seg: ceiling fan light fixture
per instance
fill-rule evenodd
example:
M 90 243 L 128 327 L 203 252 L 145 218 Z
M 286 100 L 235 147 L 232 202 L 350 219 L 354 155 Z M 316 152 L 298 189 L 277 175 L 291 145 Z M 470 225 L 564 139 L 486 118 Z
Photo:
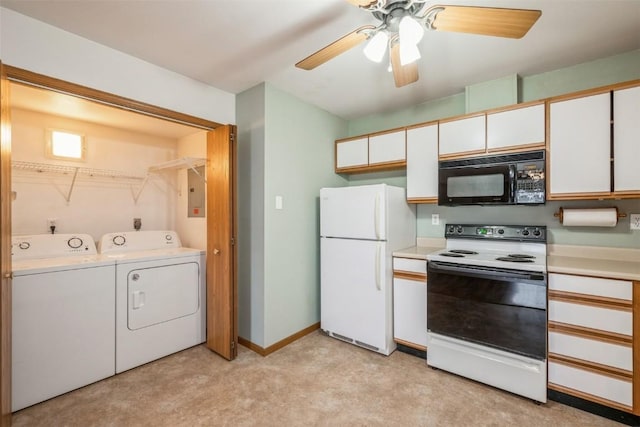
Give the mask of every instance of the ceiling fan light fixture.
M 401 42 L 407 42 L 415 45 L 421 41 L 424 34 L 424 30 L 422 26 L 410 15 L 405 15 L 401 20 L 399 24 L 399 35 Z
M 416 44 L 412 43 L 404 42 L 401 38 L 400 42 L 400 46 L 399 50 L 400 60 L 401 65 L 404 66 L 412 63 L 421 58 L 420 52 Z
M 383 58 L 387 48 L 388 40 L 388 36 L 385 31 L 378 31 L 369 41 L 365 47 L 363 51 L 366 57 L 370 60 L 377 63 L 381 62 Z

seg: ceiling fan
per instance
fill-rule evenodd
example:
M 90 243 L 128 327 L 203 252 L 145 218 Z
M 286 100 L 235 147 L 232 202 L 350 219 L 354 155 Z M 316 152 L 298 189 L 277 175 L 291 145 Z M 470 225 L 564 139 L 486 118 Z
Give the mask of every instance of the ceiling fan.
M 419 80 L 417 61 L 420 57 L 418 44 L 426 30 L 458 32 L 518 39 L 525 35 L 541 15 L 539 10 L 443 5 L 427 6 L 428 0 L 346 0 L 351 4 L 367 10 L 381 23 L 377 25 L 366 25 L 356 29 L 297 63 L 296 67 L 307 70 L 311 70 L 367 40 L 368 42 L 364 49 L 365 56 L 375 62 L 381 62 L 388 50 L 389 53 L 389 67 L 393 74 L 396 87 L 401 87 Z

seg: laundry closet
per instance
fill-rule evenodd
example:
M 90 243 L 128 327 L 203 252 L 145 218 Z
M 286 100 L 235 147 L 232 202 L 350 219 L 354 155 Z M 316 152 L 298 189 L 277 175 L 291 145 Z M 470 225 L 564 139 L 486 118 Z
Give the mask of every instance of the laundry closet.
M 206 249 L 204 166 L 206 155 L 206 131 L 106 106 L 64 94 L 13 83 L 11 87 L 12 161 L 12 235 L 48 233 L 53 225 L 57 233 L 88 233 L 97 241 L 103 234 L 118 231 L 134 230 L 134 218 L 140 220 L 142 230 L 175 230 L 181 238 L 183 246 Z M 60 159 L 50 154 L 50 138 L 53 130 L 81 135 L 85 145 L 83 160 Z M 188 188 L 189 179 L 193 187 Z

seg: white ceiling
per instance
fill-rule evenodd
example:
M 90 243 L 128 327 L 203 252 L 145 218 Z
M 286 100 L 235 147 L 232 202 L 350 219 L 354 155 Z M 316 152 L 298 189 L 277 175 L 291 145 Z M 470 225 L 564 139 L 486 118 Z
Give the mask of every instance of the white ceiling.
M 378 23 L 370 13 L 353 6 L 344 0 L 79 0 L 0 0 L 1 5 L 84 37 L 232 93 L 239 93 L 265 80 L 283 90 L 346 119 L 391 111 L 461 92 L 465 86 L 517 73 L 523 77 L 640 48 L 640 0 L 456 0 L 427 3 L 538 9 L 542 10 L 542 16 L 524 38 L 518 40 L 436 31 L 427 33 L 420 45 L 422 56 L 419 66 L 420 81 L 402 88 L 396 88 L 385 64 L 374 64 L 363 57 L 361 45 L 310 71 L 296 69 L 295 63 L 361 25 Z

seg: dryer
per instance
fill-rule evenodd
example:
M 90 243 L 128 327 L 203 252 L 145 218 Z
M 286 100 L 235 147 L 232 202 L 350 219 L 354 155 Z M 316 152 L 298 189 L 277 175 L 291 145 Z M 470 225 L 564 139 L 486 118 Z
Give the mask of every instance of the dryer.
M 116 261 L 116 374 L 192 346 L 200 344 L 206 340 L 206 278 L 205 251 L 182 247 L 176 231 L 134 231 L 110 233 L 101 237 L 97 246 L 100 253 Z
M 98 255 L 93 238 L 85 234 L 43 234 L 12 237 L 12 264 L 13 268 L 12 299 L 12 411 L 16 411 L 115 374 L 115 261 Z

